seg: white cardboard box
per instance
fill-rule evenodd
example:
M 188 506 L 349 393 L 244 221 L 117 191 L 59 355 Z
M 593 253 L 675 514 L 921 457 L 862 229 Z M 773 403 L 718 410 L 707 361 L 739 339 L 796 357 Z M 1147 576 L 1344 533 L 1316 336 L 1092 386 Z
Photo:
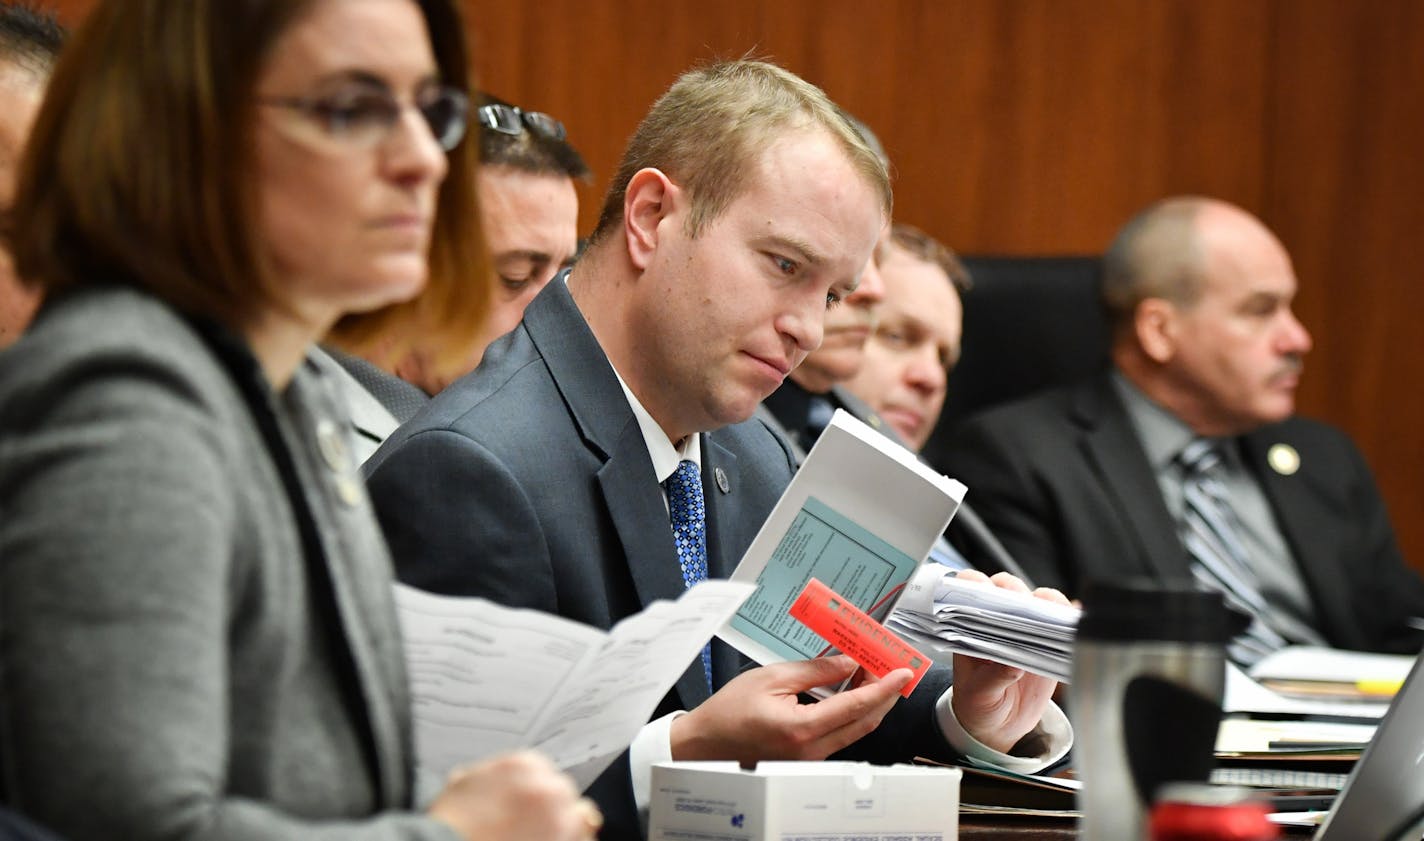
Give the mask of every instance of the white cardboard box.
M 877 766 L 864 763 L 823 761 L 819 762 L 761 762 L 754 771 L 743 770 L 734 762 L 672 762 L 653 765 L 649 841 L 913 841 L 956 841 L 961 771 L 951 768 L 903 765 Z

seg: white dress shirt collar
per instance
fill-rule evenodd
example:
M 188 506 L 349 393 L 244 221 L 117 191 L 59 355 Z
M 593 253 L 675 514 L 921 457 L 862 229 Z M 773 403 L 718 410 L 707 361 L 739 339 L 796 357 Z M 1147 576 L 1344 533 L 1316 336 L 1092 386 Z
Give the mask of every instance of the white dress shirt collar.
M 638 423 L 652 462 L 657 480 L 660 485 L 673 475 L 682 459 L 693 461 L 701 469 L 700 433 L 692 433 L 678 446 L 674 444 L 633 393 L 615 367 L 614 372 Z

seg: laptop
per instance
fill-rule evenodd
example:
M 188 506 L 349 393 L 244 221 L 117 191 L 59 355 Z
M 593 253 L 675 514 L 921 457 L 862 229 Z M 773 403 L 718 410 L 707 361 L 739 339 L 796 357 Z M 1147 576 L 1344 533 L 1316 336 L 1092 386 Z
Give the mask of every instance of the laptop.
M 1424 665 L 1424 653 L 1420 654 L 1377 729 L 1375 735 L 1358 760 L 1314 838 L 1318 841 L 1398 841 L 1406 838 L 1419 839 L 1424 822 Z

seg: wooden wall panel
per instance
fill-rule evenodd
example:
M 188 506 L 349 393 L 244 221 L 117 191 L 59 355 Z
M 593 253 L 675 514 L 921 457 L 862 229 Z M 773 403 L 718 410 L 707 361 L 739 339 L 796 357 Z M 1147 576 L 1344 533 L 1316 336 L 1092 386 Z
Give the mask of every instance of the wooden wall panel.
M 595 170 L 595 184 L 582 189 L 582 229 L 591 228 L 606 181 L 636 120 L 679 72 L 697 61 L 756 51 L 813 80 L 878 131 L 895 161 L 897 213 L 966 252 L 1020 254 L 1097 253 L 1128 214 L 1158 196 L 1188 192 L 1218 195 L 1261 215 L 1292 251 L 1301 283 L 1299 314 L 1317 339 L 1301 392 L 1301 411 L 1339 424 L 1357 438 L 1377 473 L 1408 557 L 1424 569 L 1424 342 L 1415 323 L 1424 306 L 1418 271 L 1424 264 L 1424 175 L 1419 152 L 1424 146 L 1424 4 L 1411 0 L 861 0 L 584 0 L 466 0 L 482 82 L 507 99 L 560 116 Z M 94 0 L 50 0 L 73 22 Z
M 1424 148 L 1424 5 L 1410 2 L 1352 4 L 1312 0 L 1280 4 L 1274 15 L 1273 97 L 1270 119 L 1267 217 L 1292 253 L 1302 282 L 1298 312 L 1313 334 L 1316 346 L 1308 361 L 1300 400 L 1303 411 L 1338 423 L 1352 433 L 1376 471 L 1408 558 L 1417 565 L 1424 564 L 1424 371 L 1424 343 L 1419 322 L 1424 310 L 1424 170 L 1419 151 Z
M 95 0 L 46 0 L 37 4 L 42 8 L 53 10 L 63 24 L 72 26 L 78 23 L 94 4 Z
M 1301 281 L 1300 314 L 1317 339 L 1301 395 L 1301 411 L 1341 425 L 1358 439 L 1378 474 L 1408 557 L 1424 568 L 1424 345 L 1408 320 L 1420 312 L 1420 285 L 1409 276 L 1423 263 L 1418 228 L 1424 191 L 1419 165 L 1424 5 L 1402 0 L 1359 4 L 1342 0 L 1014 0 L 887 0 L 883 3 L 726 0 L 713 4 L 676 0 L 555 0 L 535 12 L 501 3 L 471 2 L 472 25 L 482 41 L 479 63 L 487 86 L 563 116 L 596 170 L 600 187 L 586 192 L 594 205 L 627 134 L 648 104 L 679 70 L 701 59 L 756 49 L 817 83 L 878 131 L 896 163 L 897 213 L 966 252 L 1021 254 L 1095 253 L 1132 211 L 1163 194 L 1200 193 L 1229 199 L 1264 217 L 1293 251 Z
M 1240 144 L 1238 138 L 1264 134 L 1266 5 L 1220 0 L 1151 3 L 969 0 L 954 3 L 914 0 L 869 4 L 847 0 L 726 1 L 715 4 L 668 0 L 552 0 L 535 11 L 507 4 L 474 2 L 469 5 L 483 83 L 502 95 L 555 111 L 568 123 L 574 140 L 604 178 L 615 165 L 623 140 L 651 101 L 684 69 L 697 61 L 756 50 L 817 83 L 878 131 L 896 163 L 899 214 L 954 242 L 989 251 L 1089 252 L 1099 250 L 1126 214 L 1166 191 L 1201 190 L 1259 207 L 1263 182 L 1262 143 Z M 581 42 L 565 43 L 560 32 L 579 31 Z

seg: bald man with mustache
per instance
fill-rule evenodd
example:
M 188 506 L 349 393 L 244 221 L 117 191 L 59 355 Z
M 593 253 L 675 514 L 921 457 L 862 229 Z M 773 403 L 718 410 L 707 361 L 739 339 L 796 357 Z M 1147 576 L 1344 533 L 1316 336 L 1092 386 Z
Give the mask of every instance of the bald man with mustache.
M 1141 212 L 1120 231 L 1105 258 L 1102 294 L 1113 330 L 1111 369 L 1085 382 L 1034 396 L 973 417 L 957 430 L 945 461 L 952 475 L 966 483 L 978 512 L 1036 583 L 1078 596 L 1089 579 L 1143 576 L 1159 580 L 1194 579 L 1201 587 L 1221 590 L 1253 623 L 1229 650 L 1244 665 L 1285 644 L 1311 644 L 1358 650 L 1416 653 L 1424 640 L 1414 619 L 1424 614 L 1424 582 L 1404 562 L 1371 472 L 1360 452 L 1341 430 L 1295 415 L 1295 392 L 1313 339 L 1291 310 L 1298 283 L 1283 243 L 1259 220 L 1237 206 L 1204 197 L 1164 199 Z

